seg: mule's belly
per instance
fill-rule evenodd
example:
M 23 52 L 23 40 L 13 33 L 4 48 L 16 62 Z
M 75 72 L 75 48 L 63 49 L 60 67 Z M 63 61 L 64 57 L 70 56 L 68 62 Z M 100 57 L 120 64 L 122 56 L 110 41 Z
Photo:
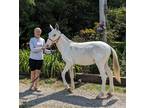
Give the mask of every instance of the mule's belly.
M 86 56 L 80 56 L 82 57 L 78 57 L 73 60 L 74 62 L 74 64 L 83 65 L 90 65 L 95 63 L 95 61 L 92 57 Z

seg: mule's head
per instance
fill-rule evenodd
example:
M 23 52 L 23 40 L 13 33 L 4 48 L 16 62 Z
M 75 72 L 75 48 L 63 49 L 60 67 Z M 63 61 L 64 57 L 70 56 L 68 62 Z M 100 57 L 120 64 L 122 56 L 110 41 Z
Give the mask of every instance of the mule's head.
M 56 24 L 54 29 L 50 24 L 51 32 L 48 33 L 48 38 L 46 44 L 46 46 L 50 47 L 51 45 L 58 42 L 60 38 L 61 32 L 59 30 L 59 26 L 60 25 Z

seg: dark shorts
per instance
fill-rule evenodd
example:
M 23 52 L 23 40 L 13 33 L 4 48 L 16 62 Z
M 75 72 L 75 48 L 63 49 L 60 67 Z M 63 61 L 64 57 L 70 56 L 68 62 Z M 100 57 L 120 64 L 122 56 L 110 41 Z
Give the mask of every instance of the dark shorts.
M 30 58 L 29 61 L 30 70 L 32 71 L 37 70 L 41 70 L 43 64 L 43 60 L 35 60 Z

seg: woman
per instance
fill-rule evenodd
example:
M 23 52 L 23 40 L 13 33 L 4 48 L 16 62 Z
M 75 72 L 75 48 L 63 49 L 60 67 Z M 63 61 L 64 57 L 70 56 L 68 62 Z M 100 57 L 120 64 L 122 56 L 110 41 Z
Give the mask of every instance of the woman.
M 31 49 L 30 53 L 29 64 L 31 72 L 31 78 L 32 84 L 30 88 L 30 90 L 37 91 L 39 92 L 41 90 L 37 90 L 39 89 L 37 88 L 40 74 L 40 72 L 42 67 L 43 61 L 44 52 L 45 53 L 52 53 L 48 50 L 44 49 L 45 44 L 45 40 L 41 37 L 42 30 L 41 29 L 37 27 L 37 28 L 34 29 L 34 38 L 33 36 L 30 40 L 30 51 Z

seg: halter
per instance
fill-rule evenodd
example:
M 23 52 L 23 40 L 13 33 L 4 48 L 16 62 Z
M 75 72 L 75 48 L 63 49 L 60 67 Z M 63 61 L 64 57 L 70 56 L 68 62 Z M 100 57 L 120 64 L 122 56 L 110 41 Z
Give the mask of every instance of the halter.
M 51 41 L 53 42 L 51 43 L 57 43 L 59 40 L 61 36 L 60 36 L 55 40 L 51 40 L 53 39 L 47 38 Z

